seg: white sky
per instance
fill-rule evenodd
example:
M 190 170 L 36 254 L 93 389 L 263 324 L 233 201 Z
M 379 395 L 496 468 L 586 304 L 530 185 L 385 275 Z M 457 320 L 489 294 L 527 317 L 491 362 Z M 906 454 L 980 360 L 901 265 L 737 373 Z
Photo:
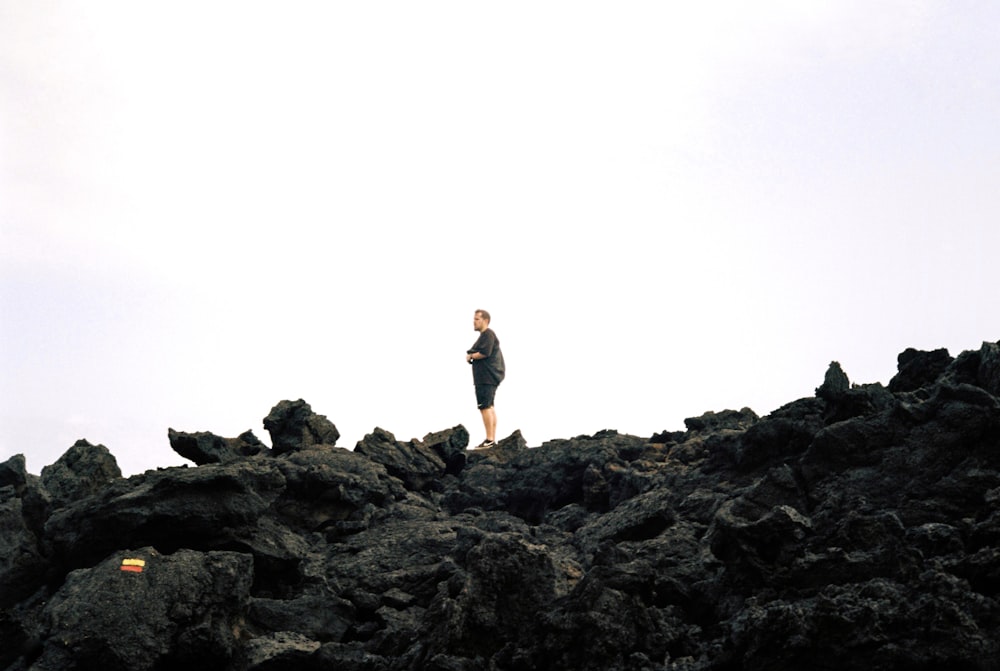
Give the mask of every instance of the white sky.
M 81 437 L 110 447 L 126 474 L 185 462 L 168 448 L 167 428 L 234 436 L 248 428 L 269 443 L 260 421 L 278 400 L 303 398 L 337 425 L 348 448 L 378 425 L 404 440 L 463 423 L 478 443 L 483 433 L 464 352 L 474 340 L 472 312 L 489 309 L 510 370 L 497 395 L 500 437 L 520 428 L 530 445 L 610 428 L 639 435 L 683 428 L 683 418 L 748 405 L 760 414 L 815 391 L 831 359 L 840 361 L 853 382 L 889 382 L 902 349 L 947 347 L 953 355 L 1000 337 L 1000 225 L 1000 3 L 975 1 L 533 2 L 62 2 L 0 2 L 0 461 L 23 452 L 35 474 Z

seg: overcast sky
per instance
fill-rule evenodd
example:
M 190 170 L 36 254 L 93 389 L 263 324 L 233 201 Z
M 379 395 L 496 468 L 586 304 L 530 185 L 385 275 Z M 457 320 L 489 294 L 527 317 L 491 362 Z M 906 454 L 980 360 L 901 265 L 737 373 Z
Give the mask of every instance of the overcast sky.
M 168 447 L 167 428 L 234 436 L 248 429 L 269 444 L 261 420 L 279 400 L 303 398 L 337 425 L 348 448 L 379 425 L 404 440 L 463 423 L 477 444 L 484 436 L 464 352 L 474 341 L 473 310 L 489 309 L 509 367 L 497 397 L 500 438 L 520 428 L 529 445 L 609 429 L 639 435 L 684 428 L 683 418 L 747 405 L 761 415 L 815 391 L 831 359 L 839 361 L 854 383 L 889 382 L 901 350 L 947 348 L 954 355 L 1000 337 L 1000 40 L 1000 3 L 975 1 L 549 2 L 52 2 L 0 2 L 0 461 L 22 452 L 36 474 L 80 438 L 108 446 L 126 474 L 185 462 Z

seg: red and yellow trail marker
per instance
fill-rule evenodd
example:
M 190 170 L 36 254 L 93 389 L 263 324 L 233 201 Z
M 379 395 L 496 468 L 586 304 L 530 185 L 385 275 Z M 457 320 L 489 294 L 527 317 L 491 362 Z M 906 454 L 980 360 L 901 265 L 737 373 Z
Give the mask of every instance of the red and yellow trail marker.
M 140 573 L 143 572 L 146 563 L 144 560 L 136 558 L 126 558 L 122 560 L 121 571 Z

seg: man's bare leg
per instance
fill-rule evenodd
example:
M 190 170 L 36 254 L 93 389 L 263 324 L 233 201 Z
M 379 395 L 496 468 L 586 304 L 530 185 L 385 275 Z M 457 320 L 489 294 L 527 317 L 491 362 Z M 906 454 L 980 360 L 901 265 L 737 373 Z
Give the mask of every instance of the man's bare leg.
M 495 441 L 495 438 L 497 422 L 495 407 L 491 406 L 492 407 L 480 409 L 482 415 L 486 436 L 486 440 L 491 441 Z

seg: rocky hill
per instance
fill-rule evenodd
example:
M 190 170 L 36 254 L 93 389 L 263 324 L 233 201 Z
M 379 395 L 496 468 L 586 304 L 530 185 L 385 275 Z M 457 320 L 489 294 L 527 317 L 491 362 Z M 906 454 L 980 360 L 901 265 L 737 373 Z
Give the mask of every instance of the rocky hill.
M 171 447 L 196 465 L 154 471 L 124 479 L 106 448 L 81 441 L 35 477 L 20 455 L 0 465 L 0 669 L 161 671 L 206 669 L 387 671 L 560 670 L 1000 669 L 1000 343 L 952 357 L 945 351 L 905 351 L 889 385 L 853 385 L 833 362 L 813 397 L 796 400 L 762 418 L 749 409 L 721 411 L 686 420 L 686 430 L 639 437 L 606 431 L 529 448 L 517 432 L 490 450 L 466 451 L 470 435 L 460 426 L 405 442 L 378 428 L 351 450 L 338 447 L 335 425 L 301 401 L 279 403 L 264 420 L 272 449 L 248 432 L 236 438 L 169 430 Z

